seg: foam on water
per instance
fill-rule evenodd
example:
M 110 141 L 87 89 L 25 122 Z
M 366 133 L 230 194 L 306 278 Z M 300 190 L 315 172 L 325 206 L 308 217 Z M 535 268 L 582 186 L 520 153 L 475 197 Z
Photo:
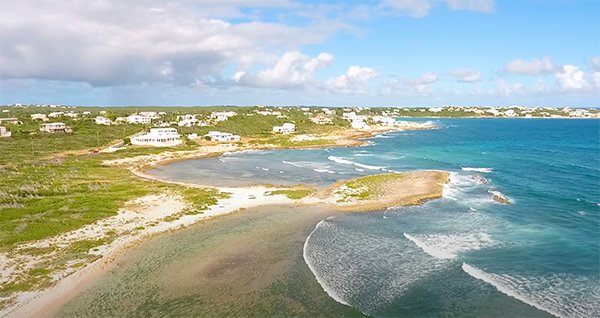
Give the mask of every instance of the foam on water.
M 481 233 L 444 234 L 422 234 L 420 235 L 403 233 L 404 237 L 411 241 L 428 254 L 439 259 L 454 259 L 460 254 L 468 251 L 481 249 L 493 246 L 496 244 L 489 234 L 481 232 Z
M 436 260 L 427 260 L 423 254 L 417 249 L 411 249 L 409 243 L 404 243 L 396 237 L 382 236 L 338 225 L 336 220 L 328 219 L 320 222 L 305 240 L 303 251 L 304 259 L 319 283 L 328 295 L 339 303 L 349 305 L 368 315 L 372 314 L 390 305 L 416 282 L 447 266 L 447 262 Z
M 593 278 L 569 274 L 550 274 L 545 276 L 529 277 L 489 273 L 471 265 L 463 263 L 462 268 L 464 272 L 477 279 L 485 282 L 493 286 L 499 291 L 504 294 L 558 317 L 579 317 L 583 318 L 600 316 L 600 305 L 598 301 L 600 297 L 600 285 L 597 278 Z
M 317 274 L 317 270 L 313 264 L 313 262 L 309 261 L 310 257 L 308 251 L 308 244 L 311 237 L 315 231 L 321 227 L 326 222 L 333 217 L 328 217 L 328 218 L 319 222 L 315 227 L 315 228 L 309 235 L 305 241 L 303 247 L 303 257 L 306 263 L 318 282 L 326 293 L 333 299 L 338 302 L 345 305 L 350 306 L 342 297 L 342 296 L 337 294 L 332 288 L 328 287 L 327 283 L 326 283 L 322 277 Z
M 282 163 L 294 166 L 300 168 L 302 168 L 302 166 L 296 163 L 283 160 Z
M 329 155 L 328 160 L 341 164 L 349 165 L 353 165 L 357 167 L 366 169 L 371 170 L 382 170 L 386 167 L 368 165 L 357 162 L 342 158 L 334 156 L 330 156 Z
M 337 172 L 326 169 L 313 169 L 313 171 L 321 173 L 322 173 L 337 174 L 335 173 Z
M 461 167 L 461 170 L 466 171 L 476 172 L 485 173 L 491 173 L 493 170 L 493 168 L 484 168 L 466 167 Z

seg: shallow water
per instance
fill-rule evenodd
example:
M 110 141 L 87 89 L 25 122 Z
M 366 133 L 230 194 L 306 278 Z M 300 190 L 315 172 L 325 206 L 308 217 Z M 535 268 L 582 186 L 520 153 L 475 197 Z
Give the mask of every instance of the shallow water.
M 323 287 L 332 298 L 374 316 L 542 316 L 583 317 L 600 316 L 600 232 L 600 120 L 480 119 L 439 119 L 439 130 L 398 132 L 377 136 L 367 147 L 253 152 L 231 154 L 218 158 L 180 162 L 149 172 L 154 175 L 184 181 L 228 185 L 233 184 L 274 183 L 285 184 L 308 183 L 322 186 L 336 181 L 374 173 L 423 169 L 441 169 L 451 171 L 451 182 L 444 188 L 444 197 L 419 207 L 397 208 L 377 213 L 339 215 L 319 223 L 304 246 L 305 259 Z M 501 205 L 494 202 L 492 194 L 507 196 L 514 204 Z
M 248 210 L 152 239 L 129 251 L 102 277 L 65 306 L 59 313 L 57 317 L 173 317 L 290 316 L 362 316 L 356 310 L 333 301 L 325 294 L 304 262 L 302 256 L 302 246 L 305 238 L 318 220 L 328 215 L 325 211 L 313 208 L 309 209 L 284 206 L 270 206 Z

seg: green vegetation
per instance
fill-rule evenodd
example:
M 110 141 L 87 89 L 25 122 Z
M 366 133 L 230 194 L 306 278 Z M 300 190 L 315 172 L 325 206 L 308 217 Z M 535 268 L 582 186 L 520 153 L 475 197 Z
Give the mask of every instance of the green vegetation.
M 355 191 L 350 192 L 349 196 L 353 197 L 359 200 L 371 200 L 377 197 L 377 195 L 383 193 L 384 189 L 381 186 L 387 182 L 394 181 L 399 181 L 405 178 L 404 174 L 392 173 L 383 174 L 371 175 L 362 177 L 345 182 L 346 187 Z
M 219 199 L 224 199 L 229 198 L 229 193 L 221 193 L 214 189 L 206 189 L 188 188 L 181 191 L 182 194 L 189 205 L 189 208 L 185 212 L 185 214 L 198 214 L 207 209 L 209 206 L 217 204 Z
M 312 188 L 307 186 L 301 185 L 288 189 L 276 190 L 267 192 L 266 194 L 269 195 L 284 195 L 288 197 L 289 199 L 296 200 L 304 198 L 314 193 L 316 191 Z

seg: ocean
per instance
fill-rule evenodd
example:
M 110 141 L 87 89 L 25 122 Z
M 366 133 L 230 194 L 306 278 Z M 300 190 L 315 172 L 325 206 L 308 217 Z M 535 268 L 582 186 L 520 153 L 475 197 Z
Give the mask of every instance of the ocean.
M 263 183 L 278 184 L 305 183 L 324 187 L 337 181 L 375 173 L 429 169 L 451 171 L 450 182 L 445 186 L 443 198 L 431 201 L 421 206 L 392 208 L 382 212 L 341 214 L 320 221 L 304 242 L 303 259 L 320 285 L 332 299 L 371 316 L 389 317 L 440 316 L 600 317 L 600 120 L 532 119 L 435 119 L 439 129 L 388 133 L 375 136 L 364 147 L 299 150 L 254 151 L 229 154 L 216 158 L 178 162 L 149 171 L 150 175 L 179 181 L 226 186 L 234 186 Z M 506 197 L 513 204 L 503 205 L 493 200 L 494 195 Z

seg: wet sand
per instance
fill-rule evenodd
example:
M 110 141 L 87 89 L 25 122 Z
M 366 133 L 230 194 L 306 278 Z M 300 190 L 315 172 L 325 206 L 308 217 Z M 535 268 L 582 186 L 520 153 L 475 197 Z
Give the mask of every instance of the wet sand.
M 361 316 L 360 312 L 334 301 L 324 292 L 303 260 L 302 249 L 305 239 L 319 221 L 336 213 L 319 206 L 300 207 L 288 206 L 262 206 L 219 218 L 208 223 L 198 224 L 177 232 L 157 237 L 141 244 L 116 260 L 108 270 L 75 293 L 71 299 L 62 299 L 67 304 L 55 315 L 59 317 L 146 317 L 151 316 L 170 317 L 193 316 L 201 317 L 250 316 L 270 317 L 275 316 Z

